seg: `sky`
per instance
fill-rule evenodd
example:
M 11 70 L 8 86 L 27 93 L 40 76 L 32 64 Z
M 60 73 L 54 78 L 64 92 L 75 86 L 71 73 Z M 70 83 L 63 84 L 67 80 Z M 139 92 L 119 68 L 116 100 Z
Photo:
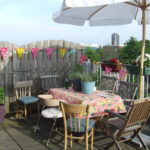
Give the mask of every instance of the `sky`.
M 114 33 L 118 33 L 120 37 L 120 45 L 122 45 L 129 40 L 131 36 L 135 37 L 138 40 L 142 40 L 142 26 L 138 25 L 136 21 L 133 21 L 132 24 L 119 26 L 104 26 L 90 27 L 87 23 L 83 26 L 78 26 L 61 24 L 55 23 L 52 19 L 52 14 L 56 11 L 61 8 L 62 0 L 0 0 L 0 40 L 9 42 L 20 45 L 43 40 L 64 40 L 84 44 L 111 45 L 111 35 Z M 150 25 L 147 25 L 146 39 L 150 40 Z

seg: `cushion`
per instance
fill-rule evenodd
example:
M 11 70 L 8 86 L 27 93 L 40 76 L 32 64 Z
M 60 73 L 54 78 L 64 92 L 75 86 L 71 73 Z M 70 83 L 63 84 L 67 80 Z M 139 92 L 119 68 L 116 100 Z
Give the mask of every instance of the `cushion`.
M 41 115 L 45 118 L 61 118 L 62 116 L 62 112 L 57 108 L 47 108 L 43 110 L 42 109 Z
M 38 102 L 38 97 L 30 96 L 24 96 L 26 97 L 21 97 L 17 99 L 25 104 L 28 104 Z
M 85 132 L 86 130 L 86 119 L 84 119 L 84 118 L 80 120 L 80 131 L 78 129 L 78 121 L 79 121 L 77 118 L 76 121 L 76 127 L 77 127 L 76 131 L 74 125 L 75 127 L 74 123 L 75 125 L 75 120 L 73 117 L 72 119 L 72 131 L 80 132 Z M 90 131 L 93 127 L 95 125 L 95 121 L 91 119 L 89 119 L 89 126 L 88 131 Z M 70 125 L 70 119 L 67 119 L 67 129 L 70 131 L 71 130 Z

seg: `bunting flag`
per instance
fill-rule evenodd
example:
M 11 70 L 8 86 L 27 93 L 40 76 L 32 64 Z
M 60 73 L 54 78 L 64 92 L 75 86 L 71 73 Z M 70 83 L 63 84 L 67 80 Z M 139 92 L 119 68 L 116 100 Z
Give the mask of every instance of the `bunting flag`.
M 71 54 L 72 54 L 76 52 L 76 50 L 75 49 L 71 49 L 68 54 L 69 57 Z
M 4 60 L 6 56 L 7 50 L 9 49 L 5 48 L 0 48 L 1 55 L 3 59 Z
M 84 64 L 83 63 L 86 59 L 86 57 L 83 53 L 80 58 L 82 58 L 80 60 L 80 64 Z
M 112 72 L 112 68 L 108 66 L 105 66 L 105 75 L 106 75 L 111 72 Z
M 46 52 L 48 59 L 49 59 L 52 52 L 53 52 L 53 48 L 46 48 Z
M 64 56 L 66 52 L 66 48 L 60 48 L 60 53 L 62 58 L 64 58 Z
M 20 60 L 24 51 L 24 49 L 22 48 L 18 48 L 16 49 L 19 60 Z
M 33 58 L 35 60 L 39 49 L 35 48 L 33 48 L 31 49 Z
M 94 64 L 99 65 L 99 62 L 93 61 Z
M 120 70 L 119 72 L 119 76 L 120 80 L 123 80 L 126 75 L 127 75 L 127 71 L 125 70 Z

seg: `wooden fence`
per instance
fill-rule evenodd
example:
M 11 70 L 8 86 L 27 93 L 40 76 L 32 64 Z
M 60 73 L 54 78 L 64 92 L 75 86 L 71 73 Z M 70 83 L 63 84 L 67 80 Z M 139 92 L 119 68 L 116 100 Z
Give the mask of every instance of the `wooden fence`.
M 43 75 L 52 75 L 56 74 L 62 76 L 66 76 L 69 70 L 76 62 L 80 62 L 80 55 L 85 52 L 84 51 L 84 47 L 76 43 L 64 41 L 62 40 L 54 41 L 56 40 L 53 40 L 49 41 L 43 41 L 35 42 L 28 44 L 20 46 L 6 42 L 1 41 L 0 44 L 0 48 L 4 47 L 8 48 L 7 56 L 6 57 L 4 61 L 1 57 L 0 60 L 0 86 L 4 87 L 5 89 L 5 103 L 6 113 L 10 111 L 16 110 L 15 109 L 15 97 L 14 93 L 13 84 L 16 81 L 33 80 L 34 83 L 33 92 L 34 93 L 38 94 L 39 89 L 41 88 L 40 81 L 40 76 Z M 16 48 L 24 48 L 24 52 L 20 61 L 18 58 L 18 54 L 17 56 Z M 31 51 L 31 48 L 38 48 L 39 50 L 37 55 L 36 60 L 33 59 Z M 50 59 L 48 59 L 45 51 L 46 48 L 55 48 L 52 53 L 50 57 Z M 66 48 L 66 52 L 64 58 L 61 57 L 59 50 L 61 48 Z M 76 49 L 76 52 L 68 56 L 70 48 L 71 49 Z

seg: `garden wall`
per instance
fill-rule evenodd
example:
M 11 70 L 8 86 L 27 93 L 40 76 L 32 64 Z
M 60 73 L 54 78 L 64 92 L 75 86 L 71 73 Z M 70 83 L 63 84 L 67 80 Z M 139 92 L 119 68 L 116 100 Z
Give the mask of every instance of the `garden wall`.
M 54 41 L 56 40 L 53 40 L 49 41 L 43 41 L 35 42 L 20 46 L 6 42 L 0 41 L 0 48 L 8 48 L 7 54 L 5 59 L 0 58 L 0 86 L 3 86 L 5 89 L 5 94 L 6 98 L 5 103 L 6 113 L 10 111 L 16 110 L 15 109 L 15 97 L 14 93 L 13 84 L 16 81 L 33 80 L 34 84 L 33 89 L 33 93 L 39 94 L 38 93 L 38 92 L 41 88 L 40 76 L 43 75 L 52 75 L 56 74 L 61 76 L 65 76 L 73 65 L 77 62 L 80 62 L 80 55 L 85 52 L 84 51 L 84 47 L 76 43 L 64 41 L 62 40 Z M 16 49 L 17 48 L 24 48 L 24 51 L 22 56 L 20 60 L 19 61 Z M 33 58 L 31 51 L 32 48 L 38 48 L 39 50 L 35 60 Z M 47 48 L 54 48 L 54 49 L 49 59 L 47 57 L 45 50 Z M 66 48 L 66 52 L 64 56 L 64 58 L 62 58 L 60 52 L 60 48 Z M 70 54 L 70 49 L 75 49 L 74 53 Z

